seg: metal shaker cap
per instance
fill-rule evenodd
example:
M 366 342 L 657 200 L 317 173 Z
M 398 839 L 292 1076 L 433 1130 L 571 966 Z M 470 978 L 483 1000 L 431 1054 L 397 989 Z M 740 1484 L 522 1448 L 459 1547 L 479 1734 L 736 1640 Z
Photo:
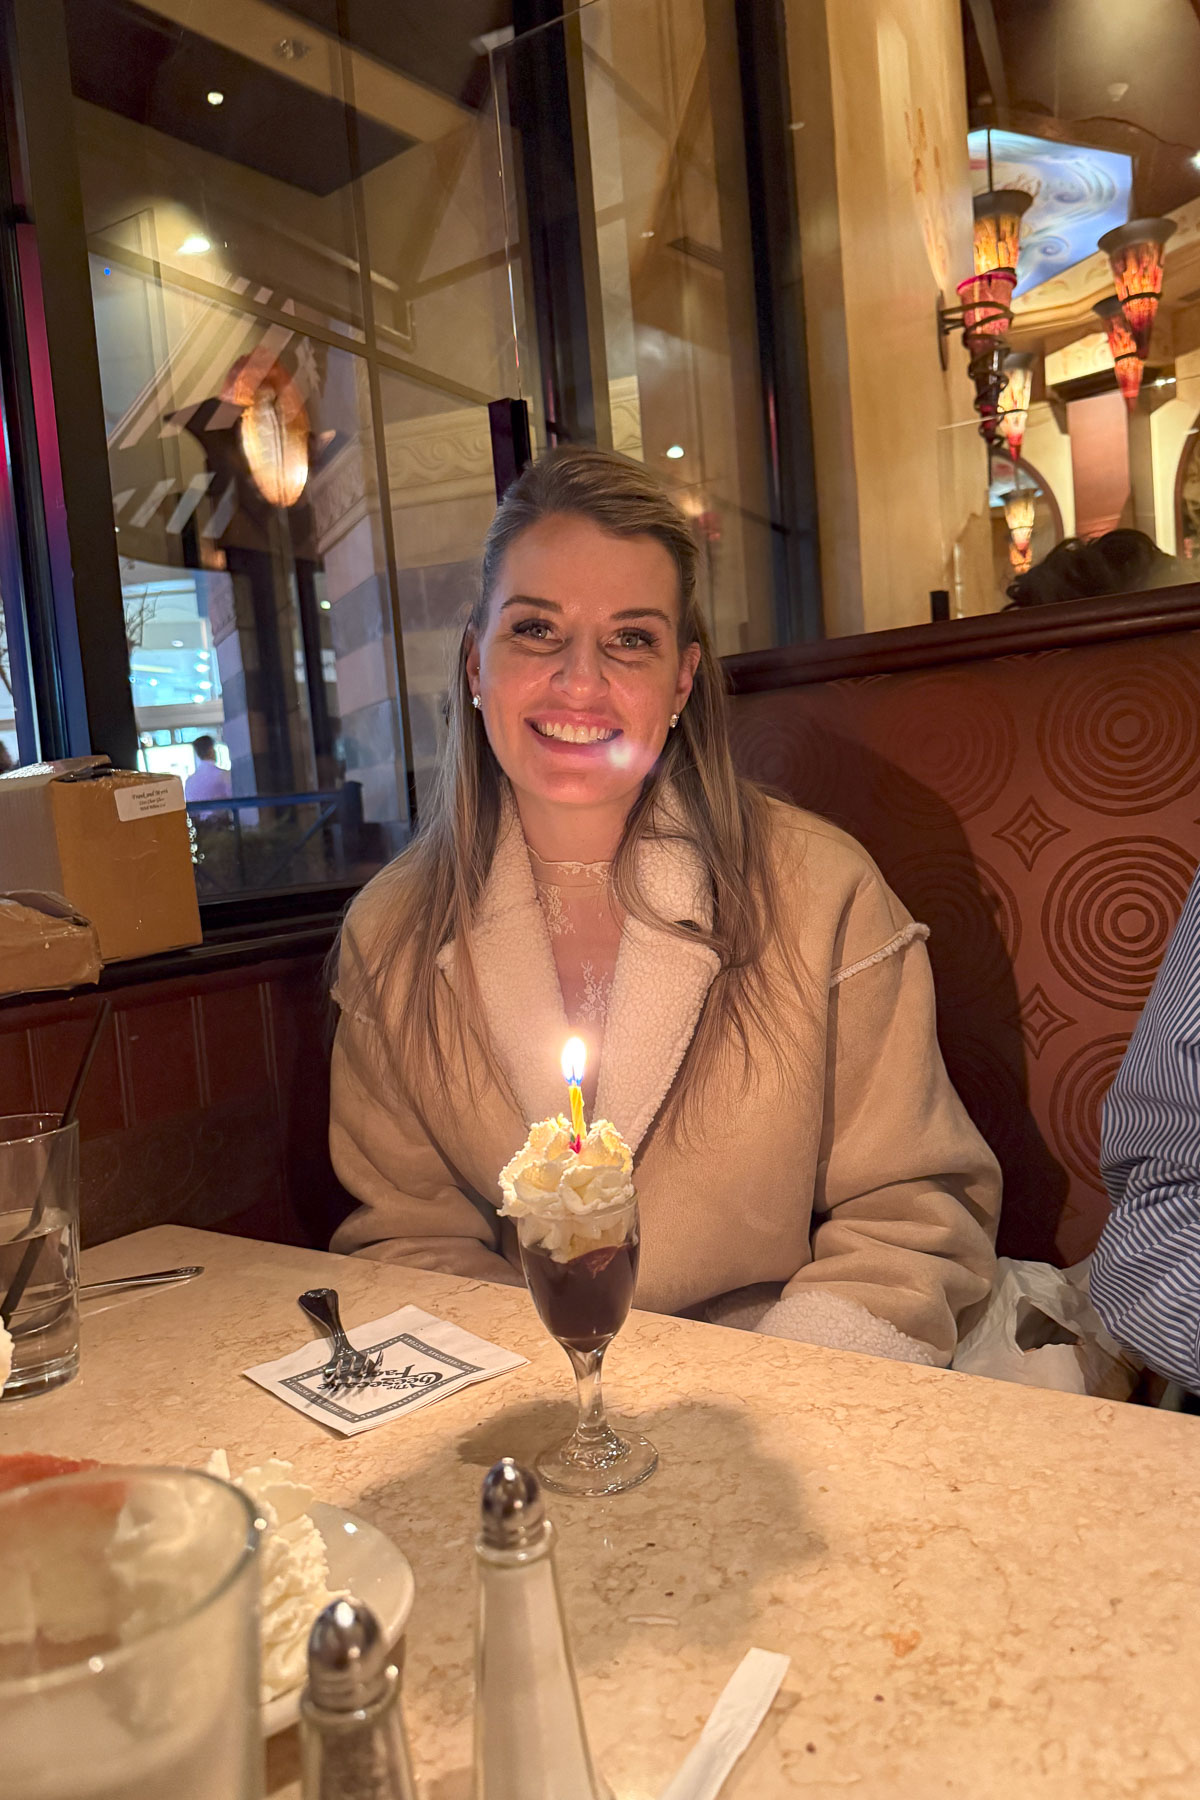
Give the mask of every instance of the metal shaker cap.
M 308 1640 L 308 1692 L 314 1704 L 323 1710 L 353 1712 L 378 1700 L 387 1689 L 389 1654 L 374 1614 L 366 1604 L 350 1597 L 332 1601 L 317 1617 Z
M 493 1466 L 484 1479 L 481 1495 L 481 1542 L 492 1549 L 518 1549 L 528 1547 L 542 1539 L 545 1534 L 546 1518 L 540 1487 L 535 1475 L 507 1456 Z

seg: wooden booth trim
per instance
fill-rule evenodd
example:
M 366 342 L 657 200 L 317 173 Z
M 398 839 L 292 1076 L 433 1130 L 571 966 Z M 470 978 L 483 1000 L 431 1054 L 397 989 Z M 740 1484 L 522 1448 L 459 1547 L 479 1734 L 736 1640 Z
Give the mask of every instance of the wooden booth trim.
M 752 652 L 723 659 L 731 694 L 746 695 L 834 680 L 903 671 L 1200 628 L 1200 581 L 1133 594 L 1066 602 Z

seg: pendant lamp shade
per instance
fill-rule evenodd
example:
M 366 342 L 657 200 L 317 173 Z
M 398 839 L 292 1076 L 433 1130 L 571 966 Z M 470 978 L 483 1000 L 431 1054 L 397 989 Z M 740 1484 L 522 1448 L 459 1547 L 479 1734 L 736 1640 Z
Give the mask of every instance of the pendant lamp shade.
M 1101 236 L 1098 247 L 1109 256 L 1117 294 L 1134 341 L 1138 357 L 1144 362 L 1148 354 L 1151 334 L 1162 290 L 1164 246 L 1176 229 L 1176 222 L 1168 217 L 1132 221 Z
M 1127 321 L 1121 300 L 1115 294 L 1096 305 L 1094 311 L 1104 324 L 1113 361 L 1117 384 L 1131 412 L 1136 405 L 1141 385 L 1144 363 L 1138 351 L 1136 339 Z

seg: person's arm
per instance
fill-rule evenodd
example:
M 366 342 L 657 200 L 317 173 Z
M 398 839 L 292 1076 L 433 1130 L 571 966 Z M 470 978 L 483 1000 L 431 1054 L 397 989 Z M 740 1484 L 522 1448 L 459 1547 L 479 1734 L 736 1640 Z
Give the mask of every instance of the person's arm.
M 1090 1275 L 1093 1302 L 1112 1335 L 1158 1372 L 1200 1391 L 1200 874 L 1194 882 L 1146 1006 L 1105 1103 L 1100 1167 L 1114 1207 L 1093 1257 Z
M 814 1202 L 813 1260 L 796 1274 L 756 1329 L 834 1347 L 942 1366 L 950 1362 L 962 1313 L 985 1298 L 992 1282 L 1000 1187 L 999 1166 L 968 1117 L 946 1074 L 937 1042 L 933 985 L 923 934 L 871 867 L 854 894 L 830 991 L 822 1150 Z
M 338 1180 L 361 1204 L 335 1232 L 330 1248 L 453 1275 L 519 1285 L 522 1277 L 497 1249 L 497 1226 L 485 1203 L 472 1200 L 392 1078 L 390 1063 L 369 1020 L 344 1009 L 338 1024 L 331 1069 L 330 1153 Z

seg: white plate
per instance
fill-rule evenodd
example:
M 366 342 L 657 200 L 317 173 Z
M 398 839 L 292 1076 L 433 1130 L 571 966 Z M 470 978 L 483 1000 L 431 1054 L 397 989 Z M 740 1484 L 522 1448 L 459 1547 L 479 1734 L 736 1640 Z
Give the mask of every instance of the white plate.
M 344 1590 L 369 1606 L 379 1622 L 385 1641 L 391 1646 L 399 1636 L 411 1610 L 415 1591 L 412 1570 L 404 1554 L 377 1527 L 336 1506 L 314 1501 L 309 1511 L 327 1546 L 330 1590 Z M 298 1721 L 301 1688 L 296 1688 L 262 1705 L 263 1736 L 273 1735 Z

